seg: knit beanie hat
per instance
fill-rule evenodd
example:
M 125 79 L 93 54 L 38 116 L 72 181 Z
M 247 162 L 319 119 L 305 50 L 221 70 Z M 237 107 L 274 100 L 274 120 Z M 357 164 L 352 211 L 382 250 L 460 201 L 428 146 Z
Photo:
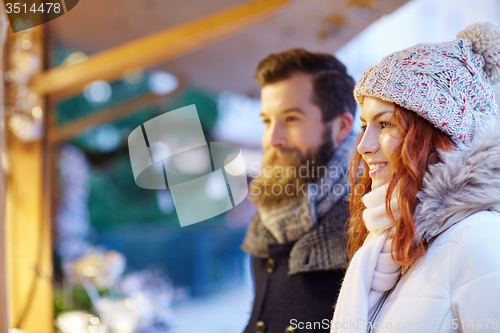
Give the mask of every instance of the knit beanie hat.
M 478 123 L 496 115 L 497 107 L 491 85 L 500 81 L 500 30 L 497 24 L 487 22 L 472 24 L 457 34 L 457 41 L 434 44 L 422 43 L 387 56 L 378 65 L 367 68 L 354 90 L 354 97 L 361 108 L 365 96 L 376 97 L 399 105 L 416 113 L 450 136 L 456 142 L 470 142 Z

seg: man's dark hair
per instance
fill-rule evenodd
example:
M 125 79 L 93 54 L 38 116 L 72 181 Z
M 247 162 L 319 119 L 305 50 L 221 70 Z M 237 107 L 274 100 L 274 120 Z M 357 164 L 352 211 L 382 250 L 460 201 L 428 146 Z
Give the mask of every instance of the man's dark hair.
M 328 122 L 344 112 L 350 112 L 354 117 L 356 109 L 356 103 L 353 96 L 354 82 L 352 78 L 347 74 L 346 68 L 337 58 L 332 55 L 323 53 L 312 53 L 300 48 L 295 48 L 278 53 L 272 54 L 263 59 L 259 64 L 256 71 L 255 78 L 256 82 L 262 87 L 266 85 L 290 78 L 294 73 L 303 73 L 312 75 L 313 85 L 313 96 L 311 96 L 311 102 L 319 106 L 322 112 L 322 118 L 324 122 Z

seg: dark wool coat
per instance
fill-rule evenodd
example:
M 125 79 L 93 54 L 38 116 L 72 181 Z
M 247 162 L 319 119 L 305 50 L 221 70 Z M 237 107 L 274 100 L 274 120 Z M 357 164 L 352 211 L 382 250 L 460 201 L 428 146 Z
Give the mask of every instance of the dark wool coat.
M 244 333 L 265 332 L 273 333 L 292 332 L 329 332 L 329 327 L 335 305 L 347 264 L 339 269 L 309 271 L 289 275 L 289 254 L 298 241 L 286 244 L 269 244 L 269 258 L 252 257 L 252 263 L 255 293 L 255 297 L 251 317 Z M 348 208 L 349 204 L 347 200 L 340 200 L 324 218 L 319 221 L 319 226 L 323 223 L 333 223 L 341 225 L 340 230 L 345 230 L 344 226 L 349 216 Z M 342 244 L 345 249 L 346 235 Z M 306 327 L 316 327 L 311 329 Z

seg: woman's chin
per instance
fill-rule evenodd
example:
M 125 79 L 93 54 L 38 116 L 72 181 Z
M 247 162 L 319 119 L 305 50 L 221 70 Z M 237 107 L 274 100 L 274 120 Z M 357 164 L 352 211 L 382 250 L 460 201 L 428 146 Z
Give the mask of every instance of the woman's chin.
M 371 180 L 372 180 L 371 189 L 374 190 L 386 184 L 388 184 L 391 178 L 391 174 L 385 170 L 380 170 L 380 172 L 377 172 L 370 176 Z
M 373 179 L 372 177 L 372 180 L 371 189 L 374 190 L 384 185 L 386 183 L 377 177 L 377 179 Z

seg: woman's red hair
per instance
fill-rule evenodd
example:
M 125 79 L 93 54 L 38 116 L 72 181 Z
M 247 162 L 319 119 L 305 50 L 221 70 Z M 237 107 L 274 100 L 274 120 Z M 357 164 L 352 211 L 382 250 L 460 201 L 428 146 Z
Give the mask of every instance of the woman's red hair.
M 394 173 L 389 183 L 386 198 L 386 208 L 389 217 L 395 225 L 396 229 L 392 237 L 392 253 L 393 259 L 405 268 L 411 266 L 413 261 L 422 256 L 427 248 L 427 244 L 417 235 L 413 217 L 415 209 L 418 203 L 417 194 L 421 189 L 424 176 L 428 171 L 430 165 L 440 162 L 437 150 L 449 150 L 454 148 L 455 144 L 449 136 L 415 113 L 396 105 L 391 121 L 401 133 L 402 141 L 391 156 L 389 163 Z M 347 251 L 350 259 L 362 245 L 368 233 L 363 220 L 362 214 L 365 207 L 361 199 L 363 195 L 371 191 L 371 180 L 368 174 L 369 170 L 368 166 L 356 149 L 351 165 L 350 181 L 353 191 L 350 201 L 350 207 L 351 215 Z M 399 193 L 398 201 L 401 218 L 396 221 L 390 208 L 391 194 L 398 185 Z M 361 162 L 365 168 L 361 176 L 359 172 Z M 357 144 L 364 135 L 362 131 L 358 136 Z

